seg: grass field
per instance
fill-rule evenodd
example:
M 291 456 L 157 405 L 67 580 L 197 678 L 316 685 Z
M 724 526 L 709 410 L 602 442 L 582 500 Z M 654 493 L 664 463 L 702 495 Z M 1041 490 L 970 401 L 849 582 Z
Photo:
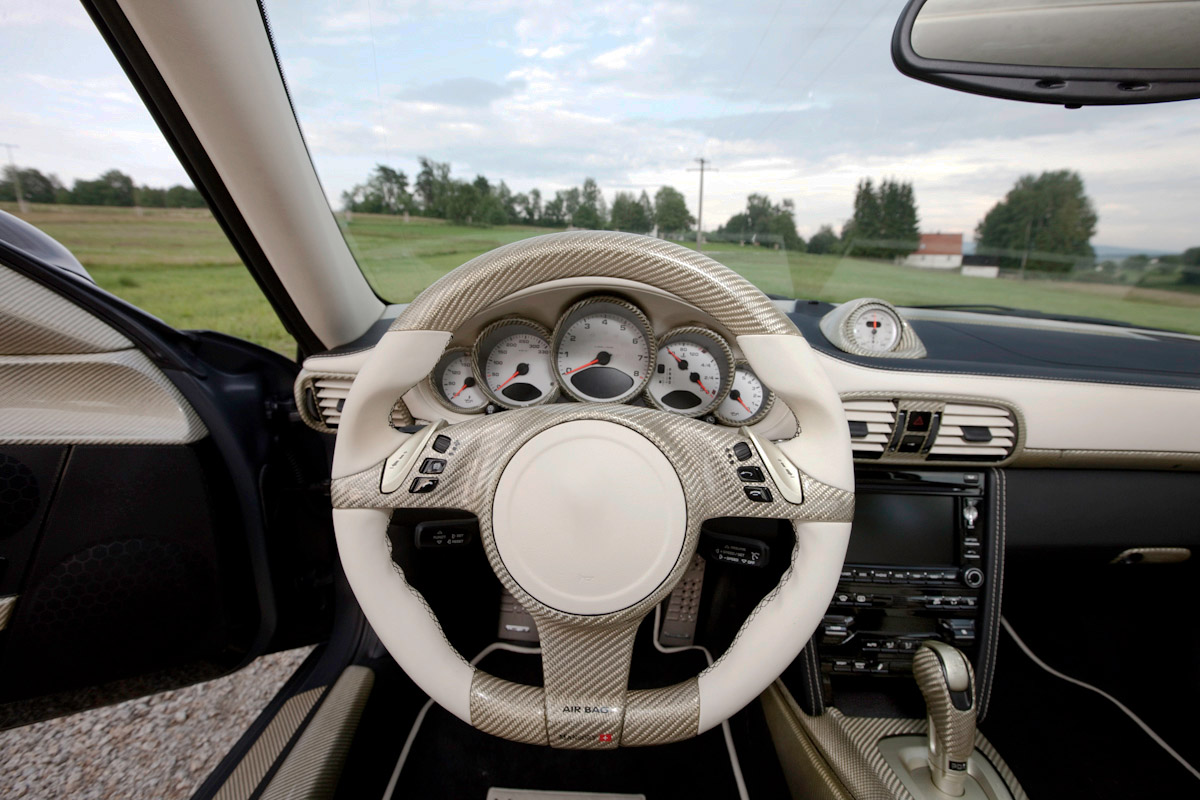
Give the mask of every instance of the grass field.
M 76 255 L 101 286 L 179 328 L 210 328 L 254 341 L 291 356 L 296 348 L 210 214 L 206 211 L 107 209 L 65 206 L 35 206 L 25 219 L 60 241 Z M 1200 293 L 1065 281 L 978 279 L 852 258 L 791 253 L 729 244 L 708 244 L 706 251 L 766 291 L 788 296 L 835 301 L 871 296 L 911 305 L 959 303 L 990 304 L 1119 320 L 1136 324 L 1200 334 Z M 405 302 L 444 273 L 491 248 L 547 231 L 523 226 L 476 228 L 450 225 L 434 220 L 357 215 L 343 225 L 356 257 L 379 294 L 392 302 Z M 13 212 L 12 203 L 0 207 Z

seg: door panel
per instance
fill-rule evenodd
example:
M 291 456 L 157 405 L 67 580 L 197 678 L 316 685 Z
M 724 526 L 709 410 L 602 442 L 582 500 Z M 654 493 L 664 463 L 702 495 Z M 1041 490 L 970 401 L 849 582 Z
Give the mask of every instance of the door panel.
M 272 650 L 318 641 L 328 633 L 333 582 L 332 531 L 321 477 L 328 474 L 329 445 L 300 422 L 291 397 L 296 365 L 269 351 L 219 334 L 175 331 L 92 285 L 0 242 L 0 617 L 9 616 L 0 629 L 0 729 L 216 677 Z

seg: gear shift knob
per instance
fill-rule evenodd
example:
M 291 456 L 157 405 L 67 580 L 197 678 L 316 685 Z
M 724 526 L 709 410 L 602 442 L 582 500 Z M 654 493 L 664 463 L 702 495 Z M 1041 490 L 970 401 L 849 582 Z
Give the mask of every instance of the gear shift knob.
M 967 761 L 974 748 L 976 728 L 976 714 L 973 670 L 966 656 L 953 646 L 937 641 L 926 640 L 914 656 L 913 672 L 927 705 L 929 732 L 929 760 L 933 784 L 946 795 L 958 797 L 965 793 L 964 782 L 967 775 Z

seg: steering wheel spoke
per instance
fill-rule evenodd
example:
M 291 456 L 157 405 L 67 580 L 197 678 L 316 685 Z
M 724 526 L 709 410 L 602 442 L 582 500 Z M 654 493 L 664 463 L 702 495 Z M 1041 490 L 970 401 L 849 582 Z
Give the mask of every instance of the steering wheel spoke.
M 452 425 L 438 420 L 408 435 L 391 455 L 365 470 L 330 481 L 333 508 L 371 508 L 375 509 L 418 508 L 457 509 L 478 514 L 486 494 L 478 479 L 478 463 L 469 455 L 481 425 L 478 420 Z

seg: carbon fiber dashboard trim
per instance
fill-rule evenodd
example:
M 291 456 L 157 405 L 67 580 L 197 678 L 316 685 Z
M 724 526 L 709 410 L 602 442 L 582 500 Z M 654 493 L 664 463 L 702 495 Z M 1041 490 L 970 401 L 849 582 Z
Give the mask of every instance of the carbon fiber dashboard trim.
M 921 359 L 927 356 L 926 348 L 909 323 L 890 302 L 874 298 L 860 298 L 840 305 L 820 319 L 820 330 L 833 345 L 844 352 L 864 357 L 896 359 Z M 896 344 L 892 350 L 887 352 L 870 351 L 858 345 L 853 331 L 854 321 L 858 312 L 873 305 L 882 308 L 900 322 L 900 333 Z
M 0 356 L 0 444 L 187 444 L 207 436 L 207 428 L 180 392 L 143 353 L 131 349 L 112 352 L 72 355 Z
M 0 597 L 0 630 L 4 630 L 10 620 L 19 596 L 17 595 L 9 595 L 11 596 Z
M 291 697 L 286 701 L 215 794 L 212 800 L 249 800 L 273 764 L 327 687 L 318 687 Z
M 0 267 L 0 356 L 84 354 L 118 351 L 132 348 L 133 344 L 125 337 L 86 311 L 42 285 L 6 267 Z
M 574 231 L 539 236 L 502 246 L 467 262 L 426 288 L 393 323 L 389 330 L 455 331 L 474 312 L 512 293 L 537 284 L 583 275 L 629 279 L 647 283 L 674 294 L 720 320 L 734 336 L 750 334 L 797 334 L 795 325 L 757 288 L 707 256 L 671 242 L 640 235 L 597 231 Z

